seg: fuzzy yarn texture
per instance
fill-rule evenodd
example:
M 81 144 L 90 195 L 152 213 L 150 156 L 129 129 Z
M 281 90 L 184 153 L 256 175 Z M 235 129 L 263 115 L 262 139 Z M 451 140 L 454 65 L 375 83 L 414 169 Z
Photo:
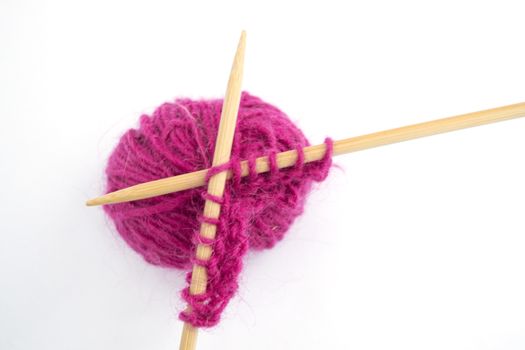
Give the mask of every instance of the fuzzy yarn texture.
M 229 168 L 234 176 L 227 184 L 222 198 L 209 196 L 204 187 L 131 202 L 108 205 L 104 207 L 123 239 L 148 262 L 159 266 L 188 270 L 187 279 L 189 285 L 192 263 L 206 266 L 208 278 L 207 291 L 200 295 L 190 295 L 188 286 L 181 294 L 191 307 L 191 312 L 180 312 L 180 318 L 196 327 L 209 327 L 218 323 L 221 313 L 238 288 L 238 276 L 241 271 L 243 258 L 249 248 L 259 250 L 273 247 L 285 234 L 297 216 L 303 212 L 306 196 L 310 190 L 313 182 L 325 180 L 331 165 L 332 143 L 330 139 L 326 139 L 327 149 L 325 157 L 320 161 L 305 164 L 302 148 L 309 145 L 301 130 L 279 109 L 243 91 L 230 162 L 211 169 L 207 177 Z M 211 167 L 223 100 L 201 100 L 179 99 L 172 103 L 166 103 L 157 108 L 151 116 L 142 115 L 138 129 L 130 129 L 122 137 L 111 155 L 106 169 L 107 179 L 107 193 L 140 183 L 177 175 Z M 296 148 L 299 154 L 297 164 L 288 169 L 277 169 L 276 153 Z M 222 204 L 219 219 L 202 217 L 205 198 Z M 196 244 L 210 244 L 214 253 L 208 261 L 198 261 L 195 256 Z M 255 158 L 268 154 L 271 171 L 262 175 L 255 172 Z M 212 240 L 199 236 L 201 222 L 217 225 L 216 237 Z M 250 175 L 240 177 L 240 160 L 249 160 Z

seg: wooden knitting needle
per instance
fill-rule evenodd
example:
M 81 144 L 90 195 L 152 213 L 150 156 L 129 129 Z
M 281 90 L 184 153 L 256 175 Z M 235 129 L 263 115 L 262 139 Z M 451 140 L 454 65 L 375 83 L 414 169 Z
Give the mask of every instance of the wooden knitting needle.
M 241 95 L 241 88 L 243 72 L 246 34 L 243 30 L 240 38 L 234 59 L 225 95 L 216 142 L 213 160 L 213 167 L 229 161 L 235 130 Z M 190 285 L 190 294 L 195 295 L 203 294 L 206 290 L 207 284 L 207 273 L 206 268 L 195 264 L 192 271 L 192 277 Z M 196 348 L 196 344 L 198 329 L 185 322 L 183 329 L 180 345 L 180 350 L 192 350 Z M 227 173 L 224 171 L 211 177 L 208 184 L 208 193 L 214 196 L 222 197 L 225 186 Z M 204 217 L 217 218 L 220 216 L 221 205 L 212 201 L 206 199 L 204 209 Z M 212 249 L 210 245 L 198 244 L 196 251 L 196 256 L 199 260 L 204 261 L 208 260 L 212 253 Z M 202 222 L 200 235 L 208 239 L 215 239 L 216 231 L 216 226 Z M 190 307 L 185 312 L 191 312 Z
M 516 104 L 421 123 L 345 139 L 334 142 L 333 155 L 339 155 L 433 135 L 507 120 L 525 116 L 525 102 Z M 203 186 L 208 168 L 193 172 L 140 184 L 119 190 L 87 201 L 87 206 L 92 206 L 132 201 Z M 304 147 L 305 163 L 322 159 L 325 153 L 326 144 Z M 297 150 L 291 150 L 277 154 L 277 164 L 279 168 L 285 168 L 294 165 L 297 159 Z M 256 165 L 257 174 L 269 171 L 269 162 L 267 156 L 257 158 Z M 247 161 L 241 162 L 242 176 L 247 176 L 249 172 Z M 229 170 L 226 178 L 231 178 L 232 174 Z

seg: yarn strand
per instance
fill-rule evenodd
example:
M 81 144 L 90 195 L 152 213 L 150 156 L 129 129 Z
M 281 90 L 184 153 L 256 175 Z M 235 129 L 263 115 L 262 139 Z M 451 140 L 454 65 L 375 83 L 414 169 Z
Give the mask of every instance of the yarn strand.
M 294 125 L 286 115 L 275 107 L 248 93 L 242 93 L 230 160 L 212 166 L 203 176 L 210 183 L 218 174 L 231 173 L 233 178 L 226 183 L 223 193 L 194 189 L 136 201 L 105 205 L 104 209 L 114 222 L 118 232 L 131 247 L 143 256 L 146 261 L 155 265 L 186 270 L 188 284 L 194 276 L 193 268 L 206 271 L 206 286 L 201 293 L 192 293 L 189 286 L 182 291 L 182 296 L 191 309 L 179 316 L 196 335 L 197 327 L 211 327 L 219 322 L 222 312 L 238 289 L 238 279 L 247 250 L 261 250 L 271 248 L 283 238 L 295 220 L 303 211 L 307 196 L 314 183 L 325 179 L 329 171 L 335 146 L 331 139 L 325 139 L 323 157 L 315 162 L 306 162 L 305 148 L 310 144 L 301 130 Z M 167 174 L 176 175 L 195 169 L 207 168 L 212 161 L 213 147 L 205 147 L 206 152 L 190 152 L 199 145 L 213 145 L 217 138 L 216 132 L 223 102 L 219 100 L 181 100 L 160 106 L 151 117 L 142 117 L 139 128 L 130 130 L 123 136 L 110 158 L 107 167 L 107 192 L 163 177 Z M 297 155 L 294 167 L 280 168 L 278 153 L 292 148 Z M 262 154 L 271 159 L 272 171 L 262 174 L 256 166 L 256 157 Z M 220 207 L 220 214 L 211 215 L 203 210 L 206 202 Z M 201 226 L 215 229 L 214 235 L 199 235 Z M 241 159 L 248 159 L 247 174 L 243 174 Z M 209 255 L 197 255 L 197 247 L 205 247 Z M 164 156 L 169 152 L 185 160 Z M 183 341 L 191 343 L 196 337 L 189 336 Z M 156 166 L 144 168 L 144 163 Z

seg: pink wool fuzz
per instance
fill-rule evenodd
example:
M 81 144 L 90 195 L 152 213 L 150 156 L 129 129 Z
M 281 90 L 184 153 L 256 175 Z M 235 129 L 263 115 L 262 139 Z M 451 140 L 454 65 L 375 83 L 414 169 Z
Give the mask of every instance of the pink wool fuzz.
M 331 164 L 332 142 L 327 138 L 327 154 L 322 161 L 305 164 L 302 148 L 309 145 L 304 135 L 279 109 L 247 93 L 242 94 L 230 163 L 209 170 L 208 176 L 228 168 L 234 172 L 233 180 L 228 181 L 223 198 L 207 196 L 205 188 L 198 188 L 143 200 L 104 206 L 105 211 L 113 220 L 118 231 L 128 244 L 150 263 L 162 266 L 190 270 L 193 263 L 206 266 L 208 277 L 207 291 L 201 295 L 190 295 L 187 287 L 181 294 L 191 307 L 191 312 L 182 312 L 179 318 L 197 327 L 207 327 L 215 325 L 219 321 L 221 313 L 238 288 L 238 276 L 242 268 L 242 260 L 248 248 L 259 249 L 271 248 L 282 238 L 297 216 L 302 213 L 306 197 L 313 182 L 325 179 Z M 107 167 L 107 193 L 140 183 L 182 174 L 211 167 L 223 100 L 199 100 L 180 99 L 172 103 L 166 103 L 157 108 L 152 116 L 141 116 L 139 128 L 126 131 L 110 158 Z M 299 155 L 297 165 L 287 169 L 277 169 L 275 153 L 297 148 Z M 202 216 L 205 198 L 221 203 L 221 213 L 219 219 L 206 218 Z M 198 261 L 195 257 L 196 244 L 210 244 L 214 252 L 209 261 Z M 269 155 L 271 169 L 270 173 L 260 174 L 255 173 L 255 157 Z M 214 240 L 205 239 L 199 235 L 201 222 L 217 225 L 217 234 Z M 240 178 L 239 160 L 249 159 L 250 176 Z M 191 270 L 187 276 L 188 283 L 191 279 Z

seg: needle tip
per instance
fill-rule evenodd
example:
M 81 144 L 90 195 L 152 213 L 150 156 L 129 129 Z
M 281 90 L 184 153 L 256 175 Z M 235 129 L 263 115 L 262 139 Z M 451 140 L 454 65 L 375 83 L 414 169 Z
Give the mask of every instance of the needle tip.
M 238 51 L 242 46 L 242 49 L 243 51 L 246 44 L 246 31 L 244 30 L 242 30 L 238 45 Z
M 93 206 L 97 206 L 107 204 L 106 196 L 100 196 L 102 197 L 98 197 L 90 199 L 85 202 L 85 205 L 89 207 Z

